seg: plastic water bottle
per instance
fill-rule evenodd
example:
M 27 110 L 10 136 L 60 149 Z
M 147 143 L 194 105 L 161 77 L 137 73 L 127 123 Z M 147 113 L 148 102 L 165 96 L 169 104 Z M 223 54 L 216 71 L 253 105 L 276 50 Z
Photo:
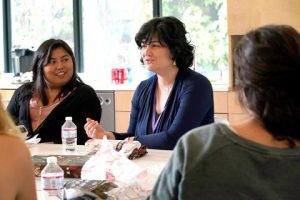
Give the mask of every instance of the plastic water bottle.
M 57 163 L 57 158 L 53 156 L 47 158 L 47 164 L 43 169 L 41 173 L 41 188 L 43 195 L 44 200 L 52 198 L 51 199 L 55 197 L 55 199 L 63 199 L 64 189 L 64 172 Z
M 62 139 L 63 149 L 67 151 L 74 151 L 76 150 L 77 140 L 77 129 L 76 125 L 72 122 L 72 117 L 67 117 L 64 119 L 66 119 L 65 123 L 62 126 L 61 133 Z

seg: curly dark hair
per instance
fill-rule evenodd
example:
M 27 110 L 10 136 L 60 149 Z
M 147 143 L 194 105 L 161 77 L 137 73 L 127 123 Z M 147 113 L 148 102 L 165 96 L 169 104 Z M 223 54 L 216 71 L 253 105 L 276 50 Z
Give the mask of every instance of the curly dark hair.
M 136 43 L 140 49 L 143 43 L 150 43 L 152 38 L 154 34 L 156 34 L 160 43 L 167 45 L 171 52 L 174 61 L 175 61 L 178 68 L 187 68 L 192 66 L 194 58 L 194 47 L 186 37 L 187 32 L 184 25 L 181 21 L 174 17 L 169 16 L 167 17 L 158 17 L 154 18 L 143 24 L 138 32 L 135 37 Z M 141 60 L 142 64 L 143 62 L 142 58 Z
M 298 94 L 300 71 L 300 35 L 293 27 L 285 25 L 268 25 L 247 33 L 238 43 L 234 51 L 234 60 L 236 79 L 237 82 L 236 87 L 241 104 L 250 110 L 255 114 L 257 119 L 261 122 L 265 129 L 271 133 L 276 140 L 287 140 L 291 147 L 295 146 L 295 139 L 300 140 L 300 99 Z
M 35 55 L 33 61 L 32 69 L 33 73 L 33 84 L 32 86 L 33 92 L 36 92 L 40 98 L 43 105 L 47 105 L 48 103 L 48 99 L 46 94 L 45 89 L 47 86 L 44 76 L 43 71 L 43 67 L 50 63 L 51 54 L 53 50 L 58 48 L 62 48 L 71 56 L 73 63 L 73 71 L 74 71 L 73 75 L 71 79 L 67 84 L 63 86 L 61 91 L 56 98 L 63 97 L 69 93 L 71 91 L 77 86 L 83 83 L 83 81 L 81 80 L 76 72 L 75 59 L 73 52 L 69 45 L 64 41 L 59 39 L 51 39 L 44 41 L 39 47 L 35 53 Z

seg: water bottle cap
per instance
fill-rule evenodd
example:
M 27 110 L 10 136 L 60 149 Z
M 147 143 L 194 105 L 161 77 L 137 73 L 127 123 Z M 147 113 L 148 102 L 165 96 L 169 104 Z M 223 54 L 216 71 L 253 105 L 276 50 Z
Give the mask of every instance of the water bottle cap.
M 47 163 L 57 163 L 57 158 L 53 156 L 49 157 L 47 157 Z
M 69 117 L 65 117 L 65 120 L 72 120 L 72 117 L 68 116 Z

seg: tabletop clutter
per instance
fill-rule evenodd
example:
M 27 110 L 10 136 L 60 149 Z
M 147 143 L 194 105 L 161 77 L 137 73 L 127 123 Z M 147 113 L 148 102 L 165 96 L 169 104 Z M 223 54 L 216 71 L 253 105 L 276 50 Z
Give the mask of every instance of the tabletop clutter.
M 84 199 L 95 199 L 96 196 L 99 199 L 143 199 L 150 194 L 157 178 L 163 167 L 163 165 L 159 164 L 142 169 L 142 168 L 130 160 L 147 155 L 147 148 L 143 146 L 137 141 L 130 141 L 126 140 L 122 141 L 116 141 L 104 139 L 92 139 L 87 141 L 85 145 L 86 155 L 74 155 L 69 154 L 61 155 L 33 155 L 32 158 L 34 165 L 36 177 L 40 177 L 49 157 L 54 156 L 57 161 L 58 166 L 63 170 L 65 180 L 63 181 L 64 185 L 60 187 L 57 177 L 52 180 L 52 183 L 47 177 L 47 181 L 48 186 L 41 185 L 43 195 L 59 196 L 59 189 L 55 188 L 56 186 L 64 191 L 64 199 L 75 199 L 81 197 L 79 196 L 90 197 Z M 53 191 L 57 191 L 56 195 Z M 42 184 L 46 182 L 41 181 Z

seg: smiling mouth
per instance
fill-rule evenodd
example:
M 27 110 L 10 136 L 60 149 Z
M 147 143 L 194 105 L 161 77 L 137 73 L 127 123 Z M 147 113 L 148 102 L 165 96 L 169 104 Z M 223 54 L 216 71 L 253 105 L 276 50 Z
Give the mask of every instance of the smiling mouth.
M 62 77 L 66 75 L 66 72 L 62 71 L 55 74 L 57 75 L 55 76 Z

